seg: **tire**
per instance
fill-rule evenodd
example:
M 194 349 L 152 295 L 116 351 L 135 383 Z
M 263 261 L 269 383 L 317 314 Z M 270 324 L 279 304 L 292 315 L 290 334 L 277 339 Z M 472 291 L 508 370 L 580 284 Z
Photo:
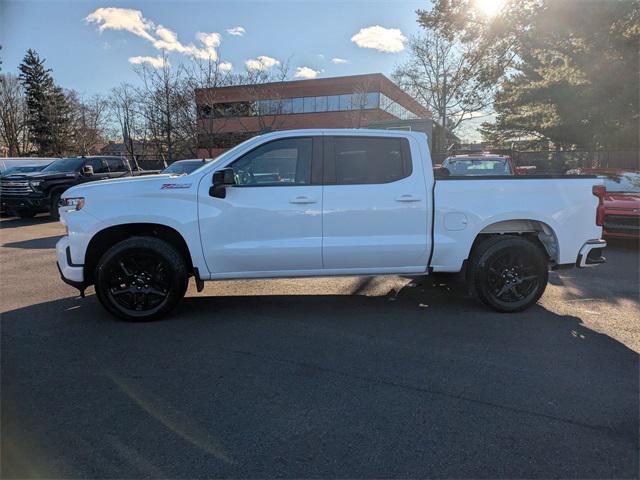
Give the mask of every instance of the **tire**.
M 112 246 L 100 259 L 96 266 L 94 274 L 96 295 L 103 306 L 112 314 L 124 320 L 135 322 L 148 321 L 160 319 L 176 307 L 185 295 L 188 283 L 188 275 L 187 266 L 183 257 L 175 248 L 166 242 L 154 237 L 131 237 Z
M 468 280 L 471 291 L 481 303 L 499 312 L 509 313 L 523 311 L 537 302 L 544 292 L 548 281 L 548 261 L 547 256 L 540 246 L 522 237 L 501 235 L 489 238 L 478 245 L 473 253 L 469 266 Z
M 60 216 L 58 206 L 60 200 L 61 194 L 62 193 L 57 193 L 52 196 L 50 204 L 50 208 L 49 212 L 50 214 L 50 218 L 54 220 L 59 220 Z
M 36 214 L 36 212 L 31 210 L 19 210 L 15 212 L 16 216 L 17 216 L 22 219 L 28 219 L 33 218 Z

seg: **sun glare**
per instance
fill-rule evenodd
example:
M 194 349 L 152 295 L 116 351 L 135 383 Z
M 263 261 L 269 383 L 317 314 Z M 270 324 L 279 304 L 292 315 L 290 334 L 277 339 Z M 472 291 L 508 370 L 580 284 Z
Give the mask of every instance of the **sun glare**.
M 505 4 L 505 0 L 475 0 L 475 4 L 478 10 L 485 16 L 489 18 L 493 18 L 501 12 Z

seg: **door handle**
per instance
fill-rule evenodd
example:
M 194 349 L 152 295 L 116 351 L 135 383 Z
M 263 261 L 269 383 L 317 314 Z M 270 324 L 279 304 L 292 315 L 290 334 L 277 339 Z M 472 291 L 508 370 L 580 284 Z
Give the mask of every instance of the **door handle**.
M 311 204 L 316 203 L 316 200 L 306 196 L 299 196 L 290 200 L 289 203 L 296 204 Z
M 417 202 L 421 201 L 421 199 L 412 195 L 408 194 L 404 194 L 399 196 L 395 198 L 396 201 L 401 202 Z

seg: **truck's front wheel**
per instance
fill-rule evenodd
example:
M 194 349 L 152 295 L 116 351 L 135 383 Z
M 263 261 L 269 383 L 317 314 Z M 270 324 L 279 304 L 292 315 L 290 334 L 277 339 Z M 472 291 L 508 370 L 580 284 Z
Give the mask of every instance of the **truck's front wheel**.
M 94 274 L 96 294 L 103 306 L 111 313 L 127 321 L 145 321 L 159 319 L 173 309 L 180 301 L 186 292 L 188 281 L 187 267 L 184 258 L 175 248 L 166 242 L 154 237 L 133 237 L 118 243 L 109 249 L 98 262 Z
M 470 264 L 469 279 L 471 288 L 481 302 L 499 312 L 514 312 L 521 311 L 536 303 L 545 290 L 548 280 L 548 263 L 547 258 L 541 247 L 525 238 L 505 235 L 501 236 L 491 237 L 479 244 L 473 253 Z

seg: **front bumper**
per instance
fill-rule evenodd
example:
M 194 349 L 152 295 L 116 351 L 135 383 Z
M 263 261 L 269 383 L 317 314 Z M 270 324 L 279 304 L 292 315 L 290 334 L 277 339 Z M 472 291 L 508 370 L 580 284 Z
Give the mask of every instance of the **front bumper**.
M 580 268 L 595 266 L 604 263 L 607 259 L 601 255 L 603 250 L 607 245 L 607 241 L 600 239 L 587 241 L 580 250 L 576 262 L 576 266 Z
M 46 198 L 42 196 L 11 196 L 3 195 L 1 202 L 2 209 L 5 211 L 16 210 L 26 210 L 47 211 L 49 206 Z
M 79 289 L 84 288 L 85 284 L 84 273 L 84 265 L 74 264 L 71 259 L 70 247 L 69 242 L 69 238 L 66 236 L 60 239 L 56 244 L 57 260 L 58 267 L 63 281 Z

